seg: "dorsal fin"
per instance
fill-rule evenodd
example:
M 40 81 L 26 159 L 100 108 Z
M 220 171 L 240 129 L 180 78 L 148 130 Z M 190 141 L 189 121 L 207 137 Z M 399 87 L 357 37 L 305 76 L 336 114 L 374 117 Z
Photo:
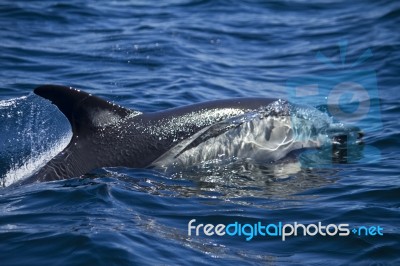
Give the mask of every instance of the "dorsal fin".
M 116 120 L 121 119 L 132 113 L 132 111 L 106 101 L 100 98 L 79 90 L 70 87 L 55 85 L 43 85 L 35 89 L 34 93 L 44 98 L 49 100 L 58 107 L 61 112 L 67 117 L 71 125 L 74 135 L 81 135 L 89 132 L 96 128 L 116 122 Z

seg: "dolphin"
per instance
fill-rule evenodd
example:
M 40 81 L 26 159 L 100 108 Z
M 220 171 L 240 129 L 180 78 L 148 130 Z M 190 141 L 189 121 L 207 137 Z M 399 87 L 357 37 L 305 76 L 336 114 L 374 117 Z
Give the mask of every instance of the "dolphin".
M 72 129 L 72 137 L 67 147 L 31 176 L 19 183 L 22 184 L 58 180 L 81 176 L 96 168 L 109 167 L 125 167 L 136 168 L 155 167 L 173 163 L 192 163 L 199 160 L 212 159 L 222 154 L 238 157 L 250 157 L 257 155 L 264 158 L 267 154 L 268 160 L 277 160 L 294 150 L 321 146 L 321 142 L 312 137 L 303 138 L 296 141 L 288 141 L 296 133 L 291 129 L 290 112 L 287 102 L 278 99 L 264 98 L 239 98 L 211 101 L 149 113 L 145 113 L 127 109 L 75 88 L 57 85 L 43 85 L 34 89 L 34 93 L 52 102 L 67 117 Z M 280 148 L 286 151 L 280 153 L 276 149 Z M 271 146 L 272 142 L 280 145 Z

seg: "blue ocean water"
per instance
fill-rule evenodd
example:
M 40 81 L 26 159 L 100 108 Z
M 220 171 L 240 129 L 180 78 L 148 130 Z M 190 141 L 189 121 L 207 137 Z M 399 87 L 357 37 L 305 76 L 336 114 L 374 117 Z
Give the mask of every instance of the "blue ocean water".
M 0 168 L 3 183 L 28 176 L 41 164 L 64 147 L 70 134 L 67 122 L 54 106 L 31 93 L 40 84 L 60 84 L 79 88 L 132 109 L 149 112 L 210 100 L 237 97 L 270 97 L 287 99 L 297 103 L 316 106 L 323 111 L 356 119 L 355 124 L 365 131 L 365 145 L 361 158 L 346 164 L 305 167 L 283 178 L 250 169 L 244 176 L 234 172 L 182 173 L 173 177 L 150 169 L 133 169 L 123 168 L 99 169 L 82 178 L 0 189 L 0 265 L 52 264 L 63 265 L 208 264 L 229 265 L 236 263 L 243 265 L 267 264 L 278 265 L 400 264 L 399 113 L 400 35 L 397 28 L 400 23 L 400 3 L 393 1 L 240 1 L 175 0 L 156 3 L 144 1 L 1 1 L 0 6 L 0 143 L 1 147 Z M 194 218 L 198 224 L 262 223 L 349 224 L 351 229 L 361 226 L 383 228 L 383 235 L 315 236 L 291 236 L 284 241 L 279 237 L 257 236 L 247 242 L 245 236 L 188 236 L 188 222 Z M 356 82 L 366 95 L 342 91 L 339 85 L 349 81 Z M 354 102 L 344 113 L 330 109 L 330 100 L 340 102 Z M 369 110 L 360 117 L 352 114 L 360 106 Z

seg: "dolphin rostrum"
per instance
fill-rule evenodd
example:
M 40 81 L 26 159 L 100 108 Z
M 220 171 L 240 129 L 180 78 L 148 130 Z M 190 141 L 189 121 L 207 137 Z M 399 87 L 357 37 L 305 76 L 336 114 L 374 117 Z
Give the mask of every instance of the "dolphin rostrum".
M 261 98 L 240 98 L 224 100 L 218 100 L 169 109 L 164 111 L 144 113 L 127 109 L 82 91 L 69 87 L 54 85 L 43 85 L 35 89 L 34 93 L 52 102 L 63 113 L 70 123 L 73 135 L 67 147 L 31 176 L 20 183 L 26 183 L 65 179 L 73 177 L 78 177 L 94 169 L 104 167 L 122 167 L 141 168 L 173 162 L 191 162 L 195 159 L 202 160 L 212 158 L 226 152 L 231 156 L 245 157 L 261 151 L 266 151 L 270 154 L 274 154 L 279 146 L 287 149 L 282 156 L 270 156 L 271 161 L 279 158 L 293 150 L 309 147 L 317 147 L 321 144 L 315 139 L 302 139 L 296 142 L 289 140 L 294 133 L 290 126 L 290 122 L 283 120 L 290 115 L 286 104 L 281 104 L 279 108 L 268 108 L 278 101 L 277 99 Z M 280 144 L 273 147 L 268 145 L 274 141 Z M 263 119 L 266 117 L 275 117 L 275 120 Z M 260 127 L 257 132 L 253 127 Z M 242 141 L 245 137 L 249 141 Z

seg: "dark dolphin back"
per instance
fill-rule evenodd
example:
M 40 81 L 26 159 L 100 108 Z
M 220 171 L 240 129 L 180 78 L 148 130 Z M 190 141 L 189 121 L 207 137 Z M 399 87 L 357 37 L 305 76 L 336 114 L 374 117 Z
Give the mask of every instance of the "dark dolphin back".
M 233 109 L 245 111 L 250 110 L 256 110 L 260 108 L 265 107 L 278 99 L 275 98 L 233 98 L 227 99 L 217 100 L 199 103 L 186 106 L 179 107 L 173 108 L 167 110 L 151 113 L 146 113 L 144 117 L 150 119 L 154 120 L 161 119 L 166 119 L 170 117 L 176 117 L 184 115 L 189 113 L 200 112 L 204 112 L 208 111 L 211 115 L 214 113 L 218 114 L 223 112 L 229 109 Z
M 100 98 L 79 90 L 69 87 L 53 85 L 44 85 L 35 89 L 34 93 L 44 98 L 49 100 L 66 116 L 70 123 L 72 128 L 73 134 L 82 136 L 82 135 L 90 133 L 90 131 L 96 128 L 100 122 L 107 123 L 107 121 L 99 121 L 98 117 L 101 112 L 108 114 L 112 114 L 119 117 L 121 119 L 132 113 L 132 111 L 111 103 Z M 102 119 L 107 119 L 106 114 Z

